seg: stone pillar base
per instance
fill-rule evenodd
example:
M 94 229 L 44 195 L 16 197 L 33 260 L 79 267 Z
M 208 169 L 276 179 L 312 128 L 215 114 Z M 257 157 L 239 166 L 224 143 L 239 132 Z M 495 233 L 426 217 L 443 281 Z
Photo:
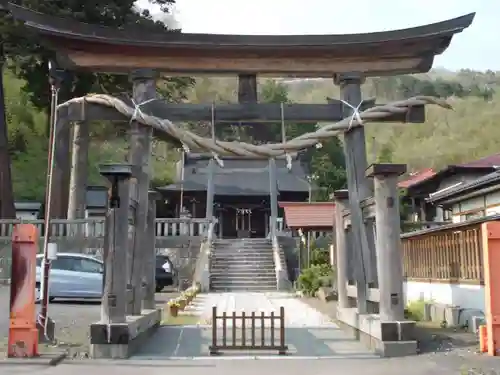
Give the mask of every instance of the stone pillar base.
M 417 354 L 417 342 L 415 338 L 415 321 L 401 321 L 381 322 L 378 314 L 359 314 L 356 308 L 339 308 L 337 311 L 337 323 L 344 329 L 352 332 L 352 334 L 373 351 L 383 357 L 398 357 Z
M 161 323 L 162 309 L 155 309 L 153 310 L 143 310 L 141 316 L 127 316 L 127 321 L 124 323 L 119 323 L 108 325 L 101 322 L 91 324 L 90 329 L 90 357 L 98 359 L 126 359 L 137 352 L 139 347 L 154 333 Z

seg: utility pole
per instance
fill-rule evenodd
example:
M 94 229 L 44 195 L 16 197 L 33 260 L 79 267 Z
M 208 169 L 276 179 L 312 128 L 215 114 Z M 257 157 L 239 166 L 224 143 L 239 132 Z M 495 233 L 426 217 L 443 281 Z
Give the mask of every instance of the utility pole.
M 44 226 L 43 257 L 42 267 L 43 269 L 41 288 L 41 309 L 37 321 L 37 327 L 39 331 L 39 336 L 42 341 L 47 341 L 52 342 L 54 339 L 54 328 L 55 324 L 48 316 L 49 292 L 49 277 L 50 271 L 49 244 L 51 233 L 52 199 L 53 178 L 55 165 L 57 112 L 58 98 L 59 91 L 64 77 L 64 72 L 55 68 L 53 64 L 49 61 L 49 81 L 51 89 L 51 100 L 49 145 L 47 175 Z

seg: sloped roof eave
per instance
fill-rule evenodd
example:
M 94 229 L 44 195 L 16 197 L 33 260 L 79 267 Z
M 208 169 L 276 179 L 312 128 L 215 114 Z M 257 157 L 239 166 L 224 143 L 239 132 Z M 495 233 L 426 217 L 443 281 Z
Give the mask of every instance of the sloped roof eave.
M 302 202 L 279 202 L 279 206 L 284 209 L 286 223 L 288 227 L 298 229 L 303 229 L 320 228 L 328 230 L 332 230 L 334 225 L 335 205 L 333 202 L 314 202 L 310 203 Z

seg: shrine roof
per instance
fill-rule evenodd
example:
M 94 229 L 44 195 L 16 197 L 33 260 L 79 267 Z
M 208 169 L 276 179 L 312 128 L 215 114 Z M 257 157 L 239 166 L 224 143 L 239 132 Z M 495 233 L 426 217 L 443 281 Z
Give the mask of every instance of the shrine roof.
M 461 32 L 471 24 L 475 14 L 473 13 L 445 21 L 422 26 L 398 30 L 368 33 L 336 35 L 241 35 L 195 34 L 175 32 L 161 32 L 146 30 L 137 26 L 118 28 L 113 28 L 83 23 L 70 18 L 62 18 L 40 13 L 9 3 L 7 8 L 15 18 L 24 23 L 26 27 L 40 34 L 58 53 L 60 62 L 67 67 L 90 69 L 97 71 L 127 72 L 132 69 L 151 68 L 175 74 L 198 73 L 251 73 L 274 74 L 286 76 L 331 76 L 335 73 L 356 72 L 368 75 L 398 74 L 424 72 L 431 68 L 434 55 L 440 54 L 448 47 L 454 34 Z
M 268 164 L 268 160 L 248 159 L 224 159 L 224 167 L 216 166 L 214 178 L 215 195 L 240 195 L 265 196 L 269 195 L 270 187 Z M 184 180 L 173 184 L 158 188 L 159 191 L 178 191 L 182 189 L 185 191 L 206 191 L 208 182 L 208 159 L 204 158 L 198 159 L 187 159 L 184 168 Z M 277 169 L 276 174 L 278 191 L 285 192 L 308 192 L 308 183 L 306 179 L 307 173 L 306 169 L 298 159 L 292 160 L 292 167 L 289 171 L 286 166 L 286 160 L 280 159 L 276 159 L 276 165 Z

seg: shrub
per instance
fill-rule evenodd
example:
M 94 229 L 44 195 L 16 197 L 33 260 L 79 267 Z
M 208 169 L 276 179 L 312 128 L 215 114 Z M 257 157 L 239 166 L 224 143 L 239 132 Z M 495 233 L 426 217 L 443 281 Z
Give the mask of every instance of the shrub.
M 180 306 L 179 299 L 172 299 L 170 300 L 169 300 L 167 304 L 168 304 L 169 307 L 176 307 L 178 308 Z
M 315 264 L 310 267 L 303 270 L 299 276 L 297 282 L 298 289 L 302 291 L 306 295 L 310 296 L 314 296 L 320 287 L 324 287 L 331 286 L 331 281 L 334 276 L 334 272 L 329 264 L 325 264 L 319 265 Z
M 424 317 L 424 312 L 425 304 L 430 302 L 422 299 L 419 300 L 417 300 L 409 302 L 406 307 L 405 312 L 405 318 L 411 320 L 418 321 L 422 321 Z
M 316 248 L 311 251 L 311 265 L 329 265 L 330 263 L 330 254 L 328 249 L 318 248 Z

